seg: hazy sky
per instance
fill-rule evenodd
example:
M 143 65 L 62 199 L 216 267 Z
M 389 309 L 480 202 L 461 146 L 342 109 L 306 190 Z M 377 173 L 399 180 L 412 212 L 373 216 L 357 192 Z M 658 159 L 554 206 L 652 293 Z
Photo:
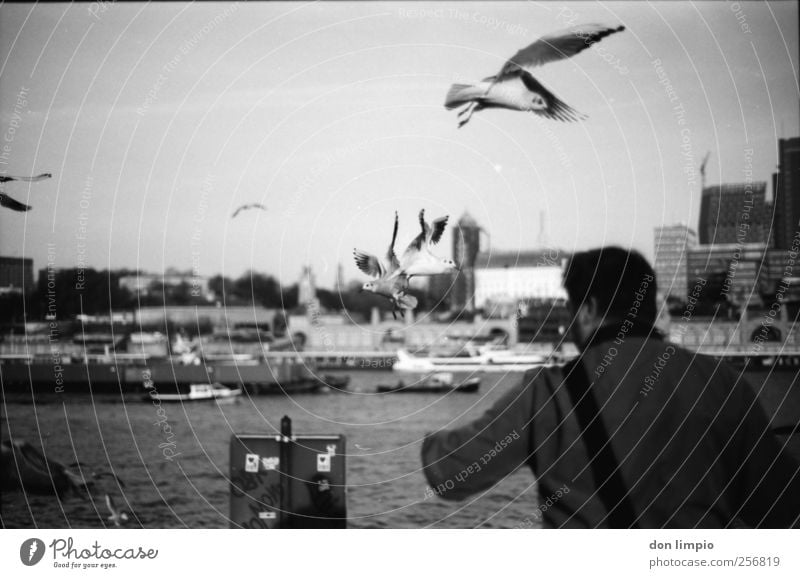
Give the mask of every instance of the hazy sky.
M 0 209 L 0 254 L 33 257 L 36 269 L 46 266 L 49 249 L 57 267 L 138 268 L 159 273 L 169 266 L 235 276 L 251 268 L 295 283 L 303 264 L 312 264 L 321 285 L 330 285 L 341 262 L 347 279 L 363 279 L 351 259 L 354 247 L 382 254 L 390 237 L 394 209 L 401 213 L 400 250 L 417 233 L 416 214 L 424 206 L 430 218 L 449 214 L 453 223 L 467 210 L 490 232 L 494 250 L 536 249 L 540 211 L 547 212 L 549 242 L 571 251 L 610 242 L 636 247 L 652 258 L 653 227 L 683 221 L 696 227 L 699 210 L 699 163 L 710 150 L 707 183 L 743 181 L 751 163 L 754 180 L 768 180 L 777 163 L 777 138 L 798 135 L 798 4 L 787 2 L 456 3 L 332 3 L 3 5 L 0 9 L 2 122 L 0 174 L 53 173 L 54 179 L 34 184 L 6 183 L 5 192 L 35 208 L 26 214 Z M 451 82 L 476 81 L 495 72 L 508 57 L 543 34 L 577 23 L 623 24 L 628 28 L 572 59 L 542 67 L 535 76 L 566 103 L 589 116 L 586 122 L 566 124 L 511 111 L 480 111 L 463 129 L 442 103 Z M 229 218 L 239 203 L 261 202 L 269 208 Z M 450 254 L 449 229 L 440 253 Z

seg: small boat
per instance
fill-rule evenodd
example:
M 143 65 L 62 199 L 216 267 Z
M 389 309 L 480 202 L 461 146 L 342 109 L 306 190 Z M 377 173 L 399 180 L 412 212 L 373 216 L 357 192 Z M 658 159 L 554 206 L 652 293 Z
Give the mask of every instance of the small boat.
M 321 375 L 315 375 L 313 379 L 319 383 L 321 392 L 340 391 L 344 391 L 348 389 L 350 381 L 350 375 L 343 375 L 323 374 Z
M 458 383 L 454 382 L 453 374 L 449 372 L 439 372 L 431 375 L 427 378 L 416 383 L 406 386 L 402 380 L 394 385 L 388 385 L 382 384 L 377 386 L 377 392 L 384 393 L 392 392 L 411 393 L 445 393 L 453 391 L 465 393 L 473 393 L 478 391 L 481 381 L 479 377 L 474 377 L 468 378 Z
M 174 402 L 216 400 L 231 399 L 239 396 L 243 393 L 241 388 L 230 388 L 218 383 L 209 384 L 203 383 L 201 384 L 190 384 L 188 392 L 179 391 L 175 393 L 160 393 L 155 387 L 148 388 L 147 392 L 144 397 L 145 401 L 153 401 L 157 399 L 162 402 Z

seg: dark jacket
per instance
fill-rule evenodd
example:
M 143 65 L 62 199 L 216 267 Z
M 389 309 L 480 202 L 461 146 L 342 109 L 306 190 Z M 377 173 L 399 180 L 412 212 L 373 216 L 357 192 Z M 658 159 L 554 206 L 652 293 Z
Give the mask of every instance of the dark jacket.
M 583 354 L 583 371 L 587 374 L 634 510 L 638 527 L 715 528 L 742 525 L 753 527 L 791 527 L 800 524 L 800 465 L 784 451 L 770 430 L 770 424 L 750 385 L 734 369 L 714 359 L 691 353 L 658 339 L 630 336 L 618 344 L 608 339 L 590 346 Z M 423 442 L 422 455 L 425 475 L 433 491 L 446 499 L 458 500 L 487 489 L 520 467 L 530 467 L 539 483 L 540 504 L 536 515 L 520 519 L 519 527 L 534 526 L 538 515 L 546 527 L 594 528 L 608 526 L 607 512 L 599 498 L 570 399 L 563 384 L 564 367 L 552 366 L 532 370 L 477 421 L 464 427 L 428 435 Z

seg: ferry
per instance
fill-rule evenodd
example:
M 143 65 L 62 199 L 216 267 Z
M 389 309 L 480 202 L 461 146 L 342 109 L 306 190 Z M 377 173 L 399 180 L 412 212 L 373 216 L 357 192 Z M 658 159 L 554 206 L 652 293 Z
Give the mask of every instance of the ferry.
M 521 355 L 507 349 L 477 348 L 466 344 L 454 354 L 422 357 L 415 356 L 403 349 L 397 350 L 397 361 L 393 366 L 393 370 L 402 373 L 427 373 L 443 371 L 478 372 L 524 372 L 548 363 L 548 358 L 538 354 L 527 354 Z

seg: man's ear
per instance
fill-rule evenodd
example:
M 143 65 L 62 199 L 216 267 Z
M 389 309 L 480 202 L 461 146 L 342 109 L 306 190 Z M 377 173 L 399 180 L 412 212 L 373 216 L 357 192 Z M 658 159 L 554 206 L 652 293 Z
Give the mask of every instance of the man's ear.
M 596 313 L 597 309 L 597 303 L 595 297 L 590 297 L 581 303 L 576 312 L 576 319 L 583 325 L 587 324 Z

